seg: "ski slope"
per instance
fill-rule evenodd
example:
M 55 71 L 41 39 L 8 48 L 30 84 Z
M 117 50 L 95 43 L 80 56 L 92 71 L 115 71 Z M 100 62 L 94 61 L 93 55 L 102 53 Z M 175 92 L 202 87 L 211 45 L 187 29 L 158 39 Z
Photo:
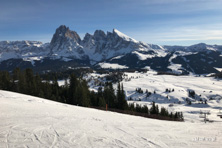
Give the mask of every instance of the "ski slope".
M 72 106 L 39 98 L 0 90 L 0 148 L 11 147 L 59 147 L 57 148 L 66 147 L 96 147 L 118 147 L 137 148 L 153 147 L 174 148 L 183 147 L 199 147 L 203 148 L 220 147 L 222 143 L 222 126 L 221 122 L 206 123 L 200 122 L 182 122 L 164 121 L 133 116 L 110 112 L 103 111 L 75 106 Z

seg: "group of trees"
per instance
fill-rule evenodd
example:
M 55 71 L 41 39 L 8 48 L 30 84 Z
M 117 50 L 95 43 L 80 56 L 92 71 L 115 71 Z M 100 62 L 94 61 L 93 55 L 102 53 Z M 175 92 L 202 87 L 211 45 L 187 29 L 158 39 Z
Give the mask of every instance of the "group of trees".
M 171 89 L 166 88 L 165 92 L 167 93 L 174 92 L 174 89 L 171 90 Z
M 141 88 L 136 88 L 136 90 L 135 90 L 137 93 L 141 93 L 142 95 L 143 91 Z
M 142 105 L 142 106 L 138 104 L 136 104 L 136 107 L 133 103 L 129 104 L 129 109 L 130 111 L 134 111 L 142 113 L 147 114 L 148 117 L 150 117 L 162 119 L 174 120 L 183 121 L 184 119 L 183 114 L 182 112 L 178 112 L 172 113 L 174 112 L 168 112 L 167 108 L 161 107 L 160 111 L 158 105 L 155 104 L 155 102 L 152 102 L 152 105 L 150 109 L 145 105 Z
M 138 93 L 143 94 L 145 92 L 140 88 L 136 88 L 135 92 L 136 91 Z M 149 92 L 146 88 L 145 94 L 146 92 L 146 97 L 149 97 L 152 93 L 153 92 Z M 153 94 L 156 94 L 156 91 L 154 89 Z
M 111 82 L 105 82 L 104 91 L 102 87 L 100 87 L 99 86 L 98 91 L 97 93 L 93 92 L 91 92 L 92 101 L 92 105 L 94 106 L 105 107 L 106 105 L 107 104 L 109 108 L 113 108 L 123 110 L 127 109 L 128 105 L 127 106 L 127 101 L 125 99 L 125 95 L 123 87 L 123 85 L 119 83 L 118 84 L 116 93 Z
M 123 110 L 127 108 L 127 103 L 125 99 L 124 89 L 122 84 L 118 83 L 117 91 L 115 91 L 111 82 L 105 83 L 104 90 L 101 86 L 98 90 L 98 92 L 90 91 L 89 90 L 87 83 L 84 79 L 76 77 L 75 73 L 69 76 L 69 83 L 66 79 L 64 86 L 58 86 L 57 76 L 50 77 L 51 81 L 45 76 L 43 77 L 47 80 L 43 80 L 38 74 L 34 74 L 31 69 L 27 69 L 23 71 L 17 68 L 11 74 L 6 71 L 0 72 L 0 89 L 12 91 L 35 96 L 52 100 L 60 102 L 74 105 L 78 105 L 88 107 L 92 106 L 97 107 L 105 107 L 107 103 L 110 108 L 122 109 Z
M 107 106 L 109 109 L 113 109 L 127 111 L 142 113 L 151 114 L 159 116 L 168 116 L 172 115 L 172 120 L 184 120 L 178 114 L 169 114 L 167 110 L 161 108 L 160 113 L 158 107 L 153 102 L 153 106 L 149 110 L 147 106 L 142 106 L 136 105 L 128 104 L 126 100 L 124 91 L 123 84 L 117 83 L 117 89 L 115 90 L 111 82 L 106 82 L 104 88 L 100 87 L 98 88 L 98 92 L 90 91 L 88 87 L 87 83 L 84 79 L 77 77 L 73 73 L 69 77 L 69 82 L 65 79 L 65 83 L 62 87 L 58 85 L 57 76 L 55 75 L 51 81 L 48 79 L 43 80 L 38 74 L 34 74 L 31 69 L 27 69 L 23 71 L 17 68 L 11 73 L 5 71 L 3 72 L 0 71 L 0 89 L 12 91 L 21 93 L 31 95 L 56 101 L 73 105 L 78 105 L 88 107 L 104 108 Z
M 188 94 L 190 95 L 188 96 L 194 98 L 195 96 L 195 91 L 191 90 L 189 90 Z

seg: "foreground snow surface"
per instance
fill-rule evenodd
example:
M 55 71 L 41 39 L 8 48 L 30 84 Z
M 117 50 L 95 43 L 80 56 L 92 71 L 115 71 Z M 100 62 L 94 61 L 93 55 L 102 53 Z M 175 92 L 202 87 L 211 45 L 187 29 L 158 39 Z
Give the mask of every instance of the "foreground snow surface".
M 222 143 L 222 126 L 221 122 L 206 123 L 200 122 L 177 122 L 156 120 L 110 112 L 103 111 L 75 106 L 72 106 L 34 97 L 0 90 L 0 147 L 80 147 L 137 147 L 141 148 L 146 147 L 165 147 L 163 148 L 180 147 L 220 147 Z

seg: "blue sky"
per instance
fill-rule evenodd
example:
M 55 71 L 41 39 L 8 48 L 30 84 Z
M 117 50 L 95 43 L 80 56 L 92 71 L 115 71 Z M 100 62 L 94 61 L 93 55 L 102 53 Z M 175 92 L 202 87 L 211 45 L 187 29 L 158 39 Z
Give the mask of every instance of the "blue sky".
M 210 44 L 218 44 L 222 45 L 222 0 L 77 0 L 0 0 L 0 40 L 36 40 L 49 43 L 56 28 L 62 25 L 66 25 L 72 30 L 74 30 L 83 38 L 86 32 L 93 34 L 96 29 L 100 29 L 105 31 L 111 31 L 115 28 L 129 36 L 141 41 L 148 43 L 164 45 L 189 45 L 202 42 Z

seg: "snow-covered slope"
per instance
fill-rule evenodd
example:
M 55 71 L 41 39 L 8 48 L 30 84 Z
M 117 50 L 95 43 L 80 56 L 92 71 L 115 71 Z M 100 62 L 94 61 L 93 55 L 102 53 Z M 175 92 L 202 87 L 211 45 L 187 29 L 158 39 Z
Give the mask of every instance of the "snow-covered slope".
M 0 147 L 82 147 L 125 147 L 129 148 L 154 147 L 172 148 L 185 147 L 204 147 L 208 148 L 221 146 L 222 142 L 222 131 L 221 133 L 222 124 L 219 122 L 210 123 L 206 124 L 202 122 L 183 122 L 163 121 L 115 113 L 111 112 L 99 111 L 99 110 L 67 105 L 38 98 L 0 90 Z
M 220 51 L 220 52 L 222 51 L 221 46 L 215 45 L 208 45 L 204 43 L 201 43 L 197 44 L 189 46 L 163 46 L 163 48 L 165 48 L 167 50 L 172 52 L 173 51 L 177 51 L 192 52 L 196 52 L 211 51 Z
M 42 42 L 34 41 L 0 41 L 0 62 L 5 60 L 12 59 L 24 59 L 24 60 L 28 59 L 32 59 L 32 58 L 36 60 L 41 58 L 46 57 L 49 52 L 49 50 L 47 50 L 48 44 L 43 44 Z

